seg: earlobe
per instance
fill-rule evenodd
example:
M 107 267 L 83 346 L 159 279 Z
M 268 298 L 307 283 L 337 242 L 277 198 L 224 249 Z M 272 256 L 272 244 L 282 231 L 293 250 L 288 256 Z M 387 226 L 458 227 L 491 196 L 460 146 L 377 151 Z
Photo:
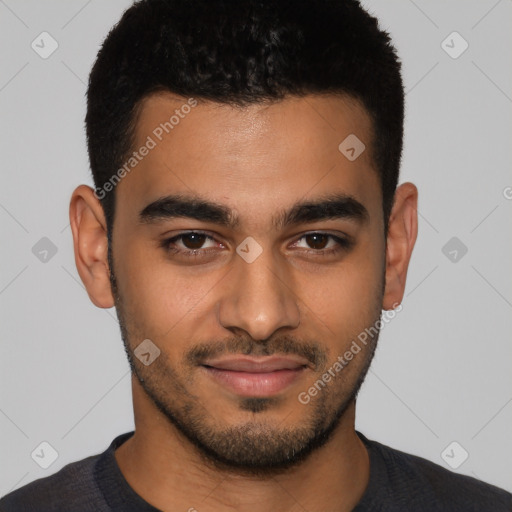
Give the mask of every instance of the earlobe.
M 108 243 L 105 216 L 100 202 L 96 197 L 92 188 L 85 185 L 79 185 L 72 194 L 69 211 L 74 247 L 75 261 L 78 272 L 92 302 L 100 308 L 109 308 L 114 306 L 114 298 L 112 294 L 110 283 L 110 272 L 108 262 Z
M 394 203 L 389 220 L 386 253 L 386 278 L 383 309 L 393 309 L 401 303 L 405 289 L 408 266 L 417 236 L 418 223 L 417 218 L 417 206 L 418 192 L 416 186 L 411 183 L 404 183 L 397 188 Z

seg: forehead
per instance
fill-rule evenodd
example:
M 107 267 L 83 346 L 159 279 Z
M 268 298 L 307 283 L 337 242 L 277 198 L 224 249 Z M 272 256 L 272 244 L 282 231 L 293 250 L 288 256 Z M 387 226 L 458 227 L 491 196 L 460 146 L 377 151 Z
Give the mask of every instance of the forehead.
M 133 148 L 139 155 L 137 162 L 119 185 L 117 192 L 130 202 L 140 207 L 165 195 L 180 193 L 211 199 L 231 206 L 239 211 L 241 207 L 254 211 L 336 191 L 352 195 L 363 203 L 380 199 L 380 187 L 372 156 L 372 125 L 369 115 L 359 102 L 351 98 L 329 95 L 310 95 L 302 97 L 289 97 L 281 101 L 254 104 L 242 107 L 176 96 L 169 93 L 158 93 L 150 96 L 141 103 L 137 118 Z M 353 156 L 352 147 L 358 152 L 365 148 L 356 159 L 348 158 Z M 144 146 L 151 149 L 142 152 Z
M 141 101 L 138 110 L 135 133 L 136 143 L 141 143 L 149 135 L 161 142 L 180 146 L 184 140 L 191 145 L 201 140 L 205 144 L 224 146 L 223 158 L 228 152 L 236 154 L 252 147 L 263 146 L 270 152 L 278 146 L 285 145 L 292 148 L 297 155 L 325 148 L 332 140 L 337 141 L 341 135 L 357 134 L 369 145 L 372 132 L 372 124 L 367 111 L 359 101 L 349 95 L 308 95 L 301 97 L 289 96 L 279 101 L 268 101 L 242 106 L 237 106 L 189 97 L 181 97 L 165 92 L 152 94 Z M 307 147 L 301 144 L 306 138 L 310 144 Z M 194 140 L 190 140 L 191 131 L 194 131 Z

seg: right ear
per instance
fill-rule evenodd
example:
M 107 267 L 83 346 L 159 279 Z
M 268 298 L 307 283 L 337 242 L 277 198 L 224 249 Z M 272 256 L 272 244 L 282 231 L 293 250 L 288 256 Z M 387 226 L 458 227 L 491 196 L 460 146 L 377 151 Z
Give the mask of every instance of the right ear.
M 74 191 L 71 198 L 69 213 L 74 245 L 75 262 L 78 272 L 91 300 L 99 308 L 110 308 L 114 306 L 115 301 L 112 293 L 110 279 L 110 271 L 108 263 L 108 245 L 106 221 L 102 205 L 91 187 L 84 185 L 80 185 Z

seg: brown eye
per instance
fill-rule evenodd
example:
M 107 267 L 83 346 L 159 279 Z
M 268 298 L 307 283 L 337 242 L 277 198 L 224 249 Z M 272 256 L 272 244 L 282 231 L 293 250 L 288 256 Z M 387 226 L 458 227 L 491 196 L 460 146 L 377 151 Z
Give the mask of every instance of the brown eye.
M 310 248 L 314 249 L 319 250 L 325 249 L 327 245 L 329 240 L 331 237 L 328 235 L 320 233 L 312 233 L 314 234 L 309 234 L 304 237 L 306 242 Z
M 188 249 L 193 250 L 202 248 L 205 242 L 208 237 L 201 233 L 190 233 L 181 235 L 182 244 Z
M 349 238 L 336 236 L 332 234 L 323 232 L 312 232 L 304 234 L 296 243 L 295 247 L 305 250 L 307 254 L 313 255 L 331 256 L 341 251 L 350 249 L 354 243 L 348 239 Z
M 223 250 L 224 246 L 220 244 L 211 236 L 205 233 L 193 231 L 188 232 L 184 232 L 169 239 L 163 240 L 160 245 L 167 252 L 177 257 L 193 257 L 194 259 L 198 259 L 204 257 L 208 254 L 211 256 L 212 251 Z

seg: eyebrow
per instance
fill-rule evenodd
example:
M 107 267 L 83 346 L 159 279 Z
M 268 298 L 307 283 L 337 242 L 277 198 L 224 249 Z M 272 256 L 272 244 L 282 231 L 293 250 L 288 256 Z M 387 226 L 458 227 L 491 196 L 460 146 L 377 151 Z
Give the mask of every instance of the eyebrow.
M 195 197 L 179 195 L 170 195 L 158 199 L 144 207 L 139 214 L 140 223 L 154 223 L 175 218 L 190 218 L 203 222 L 207 222 L 233 229 L 239 225 L 240 221 L 238 215 L 225 205 Z M 312 200 L 298 202 L 289 209 L 278 212 L 273 219 L 273 225 L 278 229 L 299 224 L 310 223 L 326 220 L 347 219 L 362 223 L 369 221 L 369 213 L 365 206 L 353 197 L 345 194 L 334 194 Z

